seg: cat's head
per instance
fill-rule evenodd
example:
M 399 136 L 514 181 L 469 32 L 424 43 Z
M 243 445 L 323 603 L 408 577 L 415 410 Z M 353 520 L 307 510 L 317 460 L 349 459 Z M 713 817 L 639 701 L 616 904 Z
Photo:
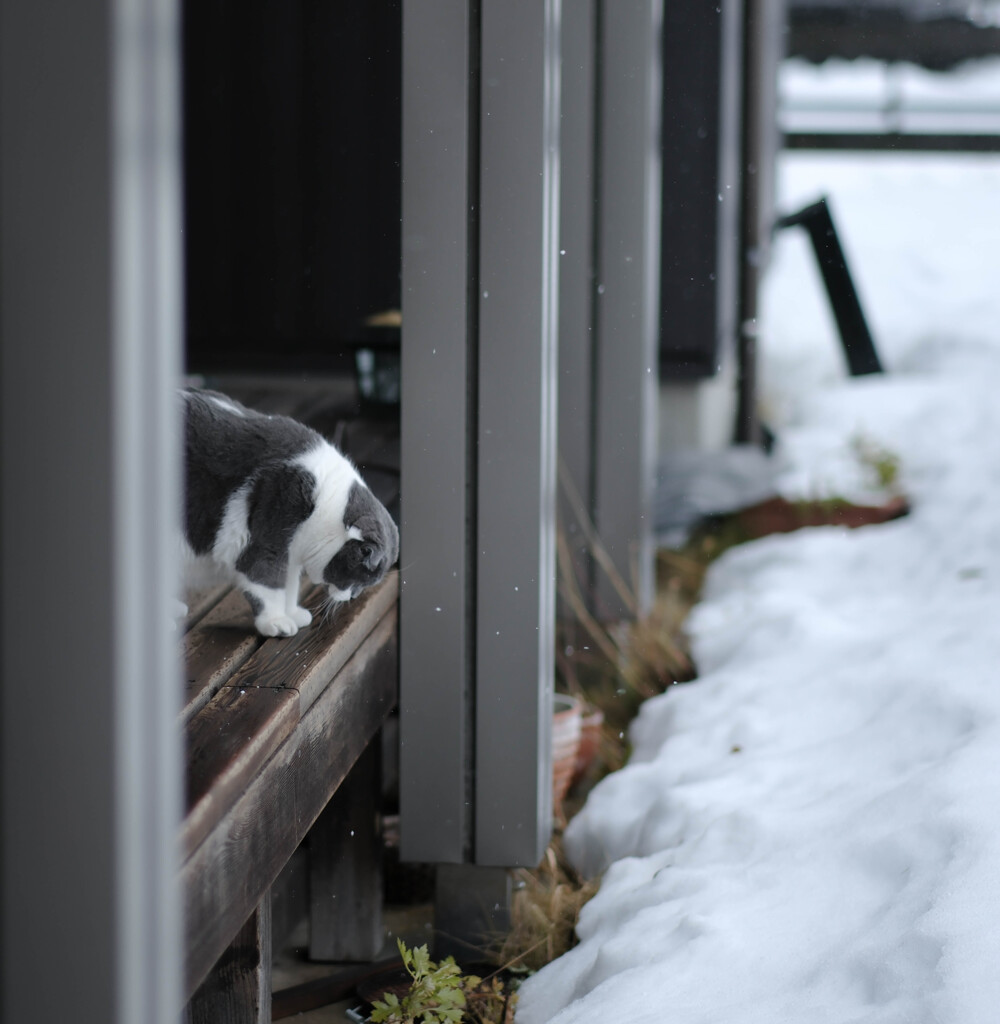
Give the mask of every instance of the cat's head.
M 348 538 L 326 564 L 322 572 L 322 580 L 333 600 L 342 601 L 355 597 L 363 590 L 380 582 L 397 559 L 399 551 L 398 529 L 386 509 L 363 483 L 357 481 L 352 484 L 344 512 L 343 523 Z

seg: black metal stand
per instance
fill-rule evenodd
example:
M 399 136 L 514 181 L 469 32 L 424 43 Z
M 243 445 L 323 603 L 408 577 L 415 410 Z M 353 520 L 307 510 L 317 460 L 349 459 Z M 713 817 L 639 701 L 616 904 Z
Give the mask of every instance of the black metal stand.
M 802 226 L 809 235 L 830 301 L 851 375 L 884 372 L 879 359 L 825 197 L 814 203 L 793 214 L 780 218 L 775 225 L 777 229 L 795 226 Z

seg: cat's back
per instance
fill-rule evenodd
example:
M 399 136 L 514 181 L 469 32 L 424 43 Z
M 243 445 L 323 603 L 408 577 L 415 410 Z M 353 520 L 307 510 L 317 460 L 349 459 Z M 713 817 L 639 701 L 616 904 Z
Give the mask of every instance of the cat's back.
M 315 431 L 287 417 L 257 412 L 218 392 L 191 388 L 182 391 L 184 432 L 185 532 L 195 552 L 211 549 L 230 498 L 266 467 L 296 461 L 307 452 L 324 444 Z
M 304 425 L 285 416 L 265 414 L 249 409 L 222 393 L 191 388 L 183 391 L 185 430 L 185 459 L 188 469 L 207 471 L 220 478 L 245 479 L 261 466 L 270 462 L 292 461 L 322 442 L 317 433 Z

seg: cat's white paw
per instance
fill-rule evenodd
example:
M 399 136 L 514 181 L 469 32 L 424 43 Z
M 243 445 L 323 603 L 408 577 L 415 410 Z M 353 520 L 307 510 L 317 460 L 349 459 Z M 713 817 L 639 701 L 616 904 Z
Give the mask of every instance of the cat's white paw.
M 298 628 L 302 628 L 310 625 L 313 619 L 312 615 L 307 609 L 297 606 L 288 614 L 295 623 Z
M 189 610 L 187 605 L 177 599 L 171 598 L 171 613 L 168 625 L 171 632 L 175 633 L 179 631 L 183 621 L 187 615 Z
M 255 627 L 261 635 L 270 637 L 275 636 L 292 636 L 296 634 L 299 627 L 293 619 L 286 615 L 278 615 L 274 616 L 260 615 L 255 620 Z

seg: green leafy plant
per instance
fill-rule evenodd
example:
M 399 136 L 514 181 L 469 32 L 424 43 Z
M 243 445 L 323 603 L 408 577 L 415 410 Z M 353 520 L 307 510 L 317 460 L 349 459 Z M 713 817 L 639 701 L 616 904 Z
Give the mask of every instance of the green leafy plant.
M 900 461 L 899 455 L 863 434 L 856 434 L 851 440 L 851 448 L 859 463 L 870 475 L 876 486 L 890 493 L 894 493 L 899 489 Z
M 426 945 L 410 949 L 400 940 L 396 941 L 405 967 L 412 979 L 410 989 L 402 998 L 391 992 L 384 993 L 384 999 L 374 1001 L 371 1019 L 376 1024 L 461 1024 L 467 1003 L 467 995 L 482 983 L 476 975 L 464 975 L 451 956 L 437 963 L 431 960 Z

